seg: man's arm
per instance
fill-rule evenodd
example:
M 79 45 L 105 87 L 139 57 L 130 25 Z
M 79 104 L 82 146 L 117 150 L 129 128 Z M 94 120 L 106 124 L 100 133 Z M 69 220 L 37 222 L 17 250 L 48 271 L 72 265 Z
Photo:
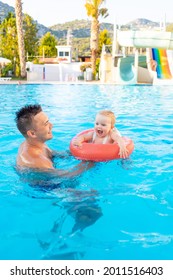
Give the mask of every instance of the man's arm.
M 53 150 L 51 151 L 52 157 L 66 158 L 70 156 L 71 156 L 71 154 L 69 150 L 65 151 L 60 151 L 62 152 Z
M 79 175 L 85 171 L 93 167 L 94 163 L 92 162 L 87 162 L 83 161 L 78 164 L 70 169 L 68 170 L 63 170 L 55 168 L 54 169 L 53 163 L 50 159 L 42 155 L 37 154 L 31 157 L 28 157 L 23 160 L 22 164 L 18 164 L 18 168 L 21 169 L 26 168 L 30 168 L 35 170 L 39 172 L 45 172 L 50 175 L 69 178 Z
M 68 170 L 55 169 L 55 168 L 52 169 L 47 172 L 50 172 L 52 174 L 56 175 L 56 174 L 61 177 L 67 178 L 71 178 L 77 176 L 81 174 L 85 171 L 86 171 L 94 166 L 94 162 L 88 161 L 83 161 L 81 162 L 75 166 Z

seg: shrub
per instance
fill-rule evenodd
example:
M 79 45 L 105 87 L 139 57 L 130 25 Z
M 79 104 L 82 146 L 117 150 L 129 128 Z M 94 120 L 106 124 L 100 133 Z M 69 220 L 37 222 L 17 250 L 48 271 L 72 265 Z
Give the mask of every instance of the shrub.
M 85 62 L 81 64 L 80 69 L 82 72 L 85 72 L 87 68 L 91 68 L 91 63 L 89 62 Z
M 12 63 L 10 63 L 5 66 L 1 68 L 1 73 L 2 77 L 8 76 L 8 72 L 11 71 L 13 71 L 13 67 Z

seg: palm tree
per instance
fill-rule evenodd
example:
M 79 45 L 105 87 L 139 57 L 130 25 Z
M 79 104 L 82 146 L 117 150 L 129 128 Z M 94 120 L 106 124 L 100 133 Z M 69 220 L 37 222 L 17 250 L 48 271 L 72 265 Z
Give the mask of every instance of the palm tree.
M 93 75 L 95 75 L 96 69 L 96 62 L 98 49 L 99 33 L 99 16 L 106 17 L 108 16 L 108 10 L 105 8 L 101 8 L 102 4 L 106 1 L 104 0 L 86 0 L 86 2 L 85 7 L 87 11 L 87 15 L 91 17 L 91 32 L 90 43 L 91 55 L 91 59 L 92 71 Z
M 19 53 L 20 63 L 21 77 L 23 77 L 23 79 L 26 75 L 26 69 L 25 52 L 24 42 L 23 29 L 23 25 L 22 8 L 22 4 L 21 0 L 15 0 L 15 4 L 16 22 L 18 38 L 18 45 Z

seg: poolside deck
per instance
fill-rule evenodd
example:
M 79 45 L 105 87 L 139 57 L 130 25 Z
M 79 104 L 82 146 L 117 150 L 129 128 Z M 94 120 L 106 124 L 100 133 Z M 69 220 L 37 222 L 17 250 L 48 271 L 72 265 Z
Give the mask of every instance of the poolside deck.
M 104 82 L 106 83 L 99 81 L 101 80 L 95 81 L 68 81 L 70 82 L 64 81 L 35 81 L 19 80 L 0 80 L 0 85 L 9 84 L 7 85 L 14 84 L 18 85 L 27 84 L 70 84 L 68 85 L 72 84 L 89 85 L 97 84 L 98 85 L 119 85 L 113 82 Z M 136 85 L 148 85 L 145 83 L 139 83 Z M 147 84 L 150 85 L 152 84 Z
M 46 82 L 42 81 L 34 81 L 18 80 L 0 80 L 0 84 L 15 84 L 19 85 L 26 84 L 86 84 L 84 85 L 89 84 L 109 84 L 107 83 L 102 83 L 99 81 L 72 81 L 66 82 L 68 81 L 44 81 Z M 114 84 L 116 83 L 111 83 Z

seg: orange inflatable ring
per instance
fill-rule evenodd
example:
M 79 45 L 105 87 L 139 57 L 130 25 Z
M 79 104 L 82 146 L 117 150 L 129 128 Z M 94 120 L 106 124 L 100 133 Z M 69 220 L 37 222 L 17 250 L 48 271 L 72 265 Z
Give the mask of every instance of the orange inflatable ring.
M 119 153 L 119 148 L 118 144 L 115 143 L 111 144 L 97 144 L 84 142 L 81 147 L 78 147 L 73 144 L 73 140 L 77 137 L 82 135 L 83 134 L 93 131 L 93 129 L 89 129 L 84 131 L 83 131 L 75 136 L 71 141 L 70 144 L 70 150 L 73 156 L 77 158 L 78 159 L 82 160 L 97 161 L 97 162 L 102 161 L 107 161 L 111 160 L 118 159 L 120 158 Z M 129 151 L 129 155 L 131 154 L 134 148 L 134 144 L 132 140 L 126 137 L 123 137 L 124 141 L 125 141 L 127 150 Z

